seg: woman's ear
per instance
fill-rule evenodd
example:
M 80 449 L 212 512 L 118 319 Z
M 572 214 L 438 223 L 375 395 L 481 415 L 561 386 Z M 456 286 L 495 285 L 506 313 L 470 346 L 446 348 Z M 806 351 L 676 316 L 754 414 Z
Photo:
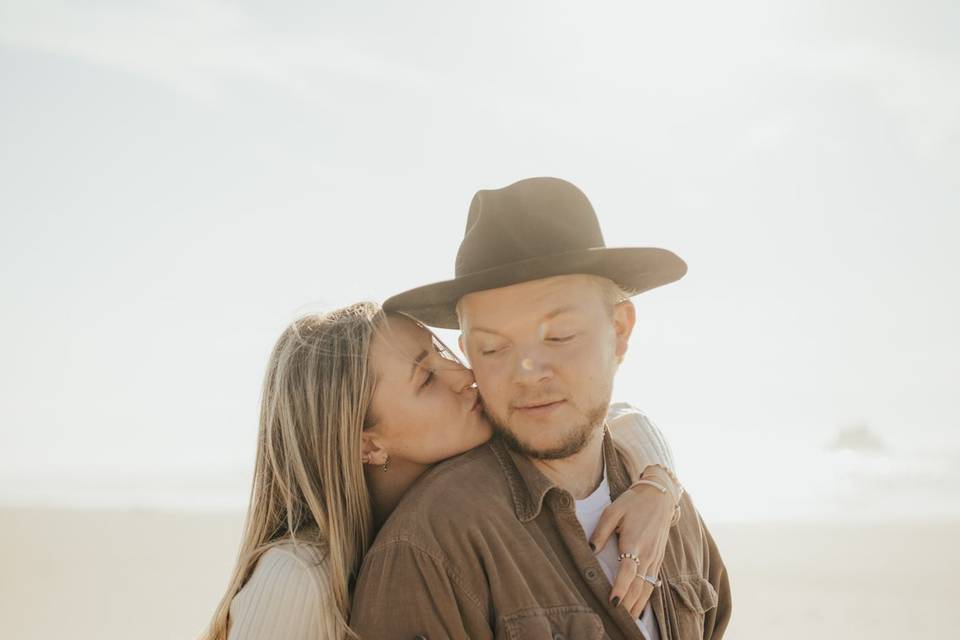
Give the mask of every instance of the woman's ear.
M 386 463 L 388 456 L 386 449 L 381 446 L 379 436 L 369 430 L 365 430 L 361 435 L 362 441 L 361 445 L 362 463 L 380 466 Z

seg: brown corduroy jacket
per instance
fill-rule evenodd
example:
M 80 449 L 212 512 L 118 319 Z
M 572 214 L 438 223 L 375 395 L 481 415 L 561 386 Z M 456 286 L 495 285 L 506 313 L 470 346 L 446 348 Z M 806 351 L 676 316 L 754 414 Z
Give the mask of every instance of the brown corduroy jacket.
M 500 638 L 600 640 L 644 637 L 626 609 L 609 604 L 611 586 L 587 542 L 576 516 L 573 496 L 547 479 L 529 460 L 509 450 L 497 437 L 490 442 L 430 470 L 406 495 L 379 534 L 365 558 L 354 594 L 351 624 L 362 639 L 485 639 Z M 680 521 L 672 527 L 659 577 L 663 585 L 650 596 L 662 640 L 721 639 L 732 611 L 729 579 L 715 544 L 688 496 L 684 495 Z M 604 434 L 603 451 L 612 500 L 629 487 L 628 475 L 608 433 Z

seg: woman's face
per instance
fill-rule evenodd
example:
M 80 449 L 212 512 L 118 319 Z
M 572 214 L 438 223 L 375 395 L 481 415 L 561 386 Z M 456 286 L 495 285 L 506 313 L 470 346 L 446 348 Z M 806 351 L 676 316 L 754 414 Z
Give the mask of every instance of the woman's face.
M 388 315 L 383 328 L 375 338 L 371 348 L 372 365 L 377 377 L 372 404 L 373 425 L 364 430 L 393 460 L 406 460 L 421 464 L 431 464 L 474 448 L 490 438 L 492 430 L 484 415 L 471 371 L 443 353 L 443 347 L 430 332 L 404 316 Z

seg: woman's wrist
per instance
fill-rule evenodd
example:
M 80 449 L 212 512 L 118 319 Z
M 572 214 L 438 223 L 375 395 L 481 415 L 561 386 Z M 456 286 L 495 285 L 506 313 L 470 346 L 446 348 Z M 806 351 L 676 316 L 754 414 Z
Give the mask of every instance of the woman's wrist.
M 651 464 L 644 469 L 638 481 L 632 484 L 631 489 L 635 486 L 653 486 L 663 493 L 669 494 L 674 510 L 671 525 L 677 524 L 680 517 L 680 503 L 684 492 L 684 488 L 674 473 L 668 468 L 660 464 Z
M 654 481 L 665 487 L 673 498 L 675 503 L 678 503 L 683 494 L 684 490 L 682 485 L 674 473 L 668 468 L 661 464 L 651 464 L 646 466 L 640 476 L 640 480 L 647 480 Z

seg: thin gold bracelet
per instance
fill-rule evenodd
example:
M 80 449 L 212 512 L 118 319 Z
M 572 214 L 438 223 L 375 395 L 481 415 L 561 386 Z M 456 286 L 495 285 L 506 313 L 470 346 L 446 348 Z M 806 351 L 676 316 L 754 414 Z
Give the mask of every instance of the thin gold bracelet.
M 654 487 L 664 494 L 668 493 L 667 488 L 660 483 L 655 481 L 641 478 L 628 487 L 631 489 L 636 486 L 641 485 L 648 485 Z
M 675 503 L 679 504 L 685 492 L 683 485 L 679 481 L 675 474 L 668 468 L 660 463 L 645 466 L 644 473 L 648 467 L 654 467 L 662 471 L 667 475 L 674 486 L 677 490 L 675 496 L 672 491 L 670 496 L 674 497 Z M 641 479 L 645 479 L 643 471 L 641 474 Z M 650 475 L 654 475 L 652 472 Z

